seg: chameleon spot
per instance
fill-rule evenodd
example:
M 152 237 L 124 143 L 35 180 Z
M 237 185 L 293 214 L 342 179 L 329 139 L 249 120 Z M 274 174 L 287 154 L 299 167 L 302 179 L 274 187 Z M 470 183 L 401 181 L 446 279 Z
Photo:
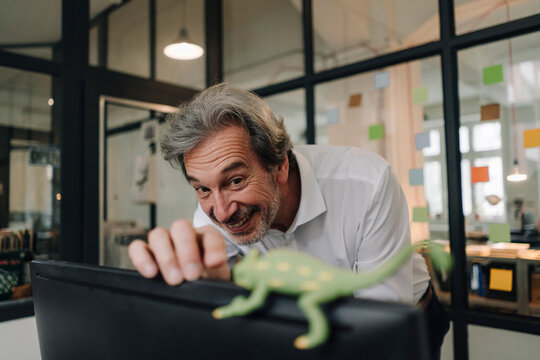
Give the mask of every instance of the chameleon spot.
M 221 316 L 221 311 L 219 309 L 215 309 L 212 313 L 213 317 L 217 319 L 221 319 L 222 315 Z
M 269 284 L 273 287 L 280 287 L 284 285 L 284 281 L 278 278 L 272 278 L 269 282 Z
M 326 282 L 330 281 L 332 279 L 332 275 L 330 273 L 326 272 L 320 272 L 318 275 L 318 280 Z
M 318 282 L 314 281 L 306 281 L 300 285 L 300 289 L 308 291 L 317 290 L 320 288 L 320 284 Z
M 281 271 L 288 271 L 290 268 L 290 264 L 285 262 L 281 262 L 277 264 L 277 269 Z
M 261 270 L 265 270 L 270 268 L 270 264 L 268 262 L 260 261 L 256 264 L 257 269 Z
M 309 345 L 309 340 L 304 336 L 298 336 L 294 342 L 294 346 L 299 349 L 306 349 Z
M 309 267 L 305 266 L 299 266 L 298 269 L 298 273 L 302 276 L 309 276 L 311 273 L 311 269 Z

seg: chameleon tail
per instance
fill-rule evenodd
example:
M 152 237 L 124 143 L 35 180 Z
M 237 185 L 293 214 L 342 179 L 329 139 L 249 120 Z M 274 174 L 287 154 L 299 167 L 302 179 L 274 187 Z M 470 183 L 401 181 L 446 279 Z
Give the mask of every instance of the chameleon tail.
M 448 271 L 452 266 L 452 259 L 450 254 L 446 253 L 441 245 L 426 240 L 426 241 L 419 242 L 401 249 L 395 256 L 378 267 L 372 270 L 364 272 L 358 275 L 356 283 L 357 289 L 365 288 L 379 283 L 396 272 L 413 254 L 419 248 L 427 248 L 427 255 L 430 257 L 435 268 L 440 271 Z
M 427 255 L 428 255 L 435 269 L 441 272 L 445 272 L 450 271 L 453 266 L 453 259 L 451 255 L 444 250 L 444 246 L 430 241 L 421 242 L 425 247 L 427 251 Z

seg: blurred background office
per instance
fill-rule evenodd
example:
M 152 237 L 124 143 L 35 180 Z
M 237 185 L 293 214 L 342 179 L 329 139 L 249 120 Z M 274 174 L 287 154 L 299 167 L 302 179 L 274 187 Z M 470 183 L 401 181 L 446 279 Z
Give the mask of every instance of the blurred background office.
M 181 174 L 162 160 L 155 142 L 162 122 L 179 104 L 214 82 L 226 81 L 259 94 L 285 122 L 295 144 L 355 145 L 376 152 L 390 163 L 407 197 L 413 241 L 431 239 L 445 244 L 456 260 L 452 274 L 434 274 L 435 286 L 452 319 L 452 329 L 443 346 L 443 359 L 532 359 L 540 350 L 540 0 L 115 0 L 0 0 L 0 322 L 0 355 L 27 360 L 39 357 L 27 263 L 33 258 L 58 259 L 130 269 L 126 246 L 154 226 L 169 226 L 174 219 L 191 217 L 197 200 Z

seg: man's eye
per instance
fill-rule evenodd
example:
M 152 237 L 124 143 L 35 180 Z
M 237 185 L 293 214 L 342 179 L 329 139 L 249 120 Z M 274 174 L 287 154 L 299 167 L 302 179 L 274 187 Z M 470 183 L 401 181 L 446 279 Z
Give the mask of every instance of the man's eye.
M 240 185 L 243 181 L 243 179 L 239 177 L 237 178 L 235 178 L 231 179 L 230 183 L 234 185 Z
M 196 192 L 203 194 L 207 193 L 211 190 L 205 187 L 198 187 L 194 189 L 196 190 Z

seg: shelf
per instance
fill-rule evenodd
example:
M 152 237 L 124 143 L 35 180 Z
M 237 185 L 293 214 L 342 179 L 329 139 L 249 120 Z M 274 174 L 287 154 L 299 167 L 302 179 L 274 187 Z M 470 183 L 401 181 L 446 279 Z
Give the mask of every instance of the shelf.
M 536 316 L 540 317 L 540 304 L 538 303 L 529 303 L 529 305 L 530 315 L 535 316 Z
M 469 307 L 486 307 L 500 309 L 516 311 L 518 310 L 518 305 L 516 301 L 512 301 L 495 299 L 483 297 L 471 294 L 469 294 Z M 437 295 L 443 304 L 450 305 L 451 299 L 451 292 L 438 292 Z M 540 313 L 540 305 L 536 305 L 538 306 L 538 310 Z

